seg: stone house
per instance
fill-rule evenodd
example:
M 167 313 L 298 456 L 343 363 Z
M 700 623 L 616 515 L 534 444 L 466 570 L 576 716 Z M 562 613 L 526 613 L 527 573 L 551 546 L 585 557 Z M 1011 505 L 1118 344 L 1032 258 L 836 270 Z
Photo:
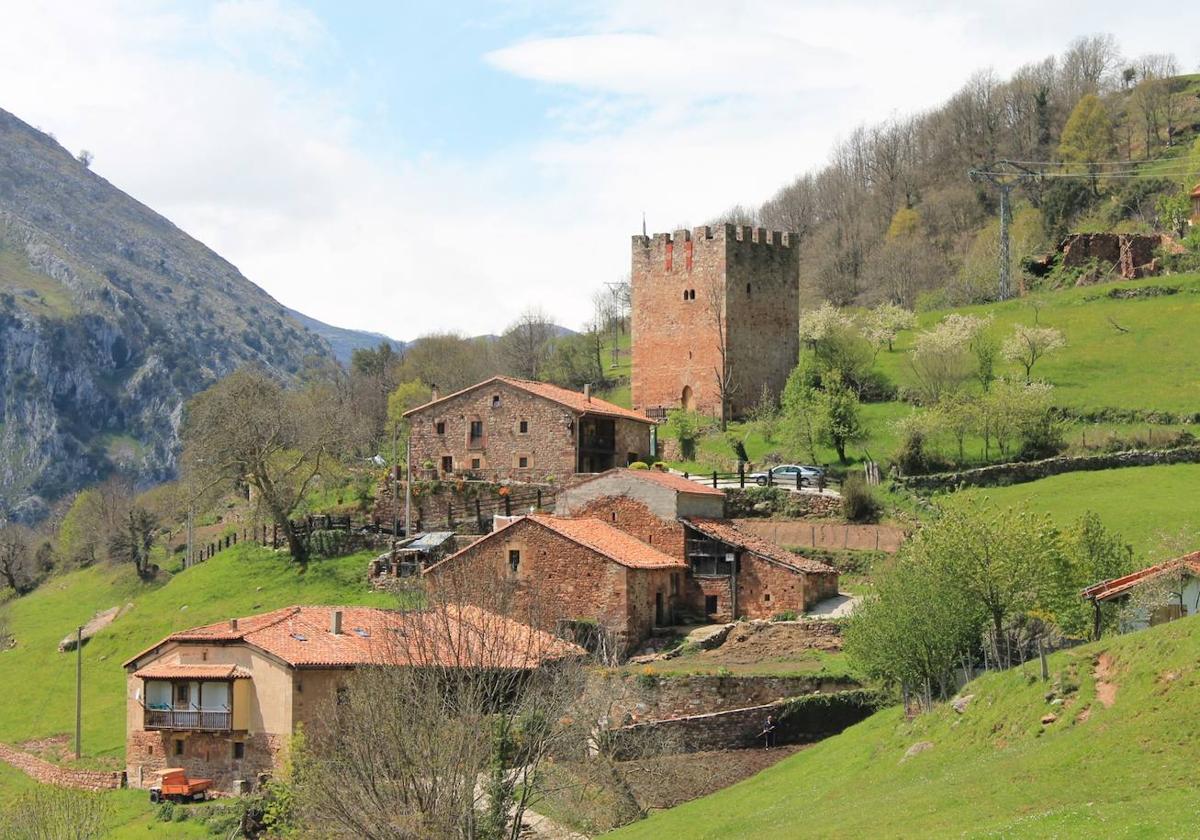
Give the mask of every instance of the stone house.
M 711 620 L 728 621 L 740 618 L 768 618 L 782 611 L 806 612 L 819 601 L 837 595 L 838 573 L 825 563 L 795 554 L 741 529 L 724 517 L 724 493 L 678 476 L 653 470 L 619 469 L 578 481 L 563 489 L 556 500 L 556 513 L 561 516 L 591 516 L 623 529 L 684 561 L 689 566 L 680 607 L 689 614 Z
M 470 546 L 424 571 L 426 586 L 435 591 L 458 587 L 468 600 L 475 591 L 491 603 L 497 596 L 510 598 L 513 614 L 539 629 L 558 631 L 565 622 L 592 622 L 605 629 L 617 653 L 621 655 L 651 634 L 654 627 L 674 625 L 687 565 L 680 559 L 610 524 L 593 518 L 567 518 L 533 514 L 514 518 Z
M 765 385 L 775 396 L 781 393 L 799 355 L 799 260 L 794 235 L 728 224 L 632 238 L 631 296 L 632 406 L 655 417 L 680 407 L 719 417 L 722 408 L 716 373 L 725 368 L 730 376 L 730 416 L 742 416 L 758 400 Z
M 497 376 L 455 393 L 435 399 L 404 414 L 411 423 L 411 456 L 415 467 L 431 466 L 438 476 L 460 476 L 497 481 L 531 482 L 565 478 L 576 473 L 593 473 L 649 458 L 651 420 L 641 414 L 592 396 L 588 387 L 582 393 L 540 382 Z
M 555 516 L 537 515 L 517 518 L 447 560 L 426 570 L 427 575 L 455 574 L 458 586 L 471 581 L 492 597 L 497 586 L 509 586 L 529 612 L 517 614 L 535 626 L 552 630 L 565 621 L 592 620 L 620 641 L 619 652 L 627 652 L 651 634 L 654 627 L 690 620 L 730 621 L 740 617 L 768 618 L 782 611 L 804 612 L 823 599 L 837 594 L 838 573 L 832 567 L 787 551 L 724 520 L 724 493 L 671 474 L 652 470 L 615 469 L 568 483 L 557 495 Z
M 364 607 L 292 606 L 266 613 L 175 632 L 124 663 L 127 676 L 126 769 L 129 786 L 148 787 L 164 767 L 183 767 L 192 777 L 213 779 L 217 791 L 233 792 L 239 779 L 251 785 L 259 775 L 274 770 L 298 728 L 318 725 L 324 710 L 353 668 L 371 665 L 530 669 L 561 658 L 583 655 L 582 649 L 512 620 L 475 607 L 452 607 L 407 613 Z M 423 632 L 443 634 L 455 643 L 403 647 L 395 639 L 419 637 Z M 485 646 L 469 644 L 472 633 L 495 640 Z M 429 662 L 433 649 L 441 659 Z

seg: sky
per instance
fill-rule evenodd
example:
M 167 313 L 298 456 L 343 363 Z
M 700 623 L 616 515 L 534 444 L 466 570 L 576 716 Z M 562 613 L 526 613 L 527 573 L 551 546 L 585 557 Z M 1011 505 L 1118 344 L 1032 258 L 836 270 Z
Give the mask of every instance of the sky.
M 1173 4 L 1168 27 L 1158 15 L 1133 14 L 1127 2 L 868 2 L 608 0 L 602 3 L 237 0 L 170 2 L 151 0 L 0 0 L 0 107 L 53 134 L 67 149 L 94 153 L 93 170 L 213 248 L 282 303 L 329 323 L 410 339 L 434 331 L 497 333 L 523 311 L 537 306 L 565 326 L 577 328 L 590 316 L 592 292 L 628 274 L 631 235 L 641 232 L 643 213 L 651 233 L 701 224 L 736 204 L 759 204 L 797 175 L 819 168 L 836 142 L 858 126 L 935 107 L 981 68 L 1005 76 L 1022 64 L 1058 53 L 1076 36 L 1112 31 L 1127 56 L 1173 51 L 1187 72 L 1200 70 L 1200 6 Z

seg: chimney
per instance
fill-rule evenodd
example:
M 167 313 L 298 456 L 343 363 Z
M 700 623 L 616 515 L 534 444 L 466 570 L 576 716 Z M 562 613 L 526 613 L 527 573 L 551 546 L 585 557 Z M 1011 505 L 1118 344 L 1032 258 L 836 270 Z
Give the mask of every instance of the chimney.
M 334 635 L 342 635 L 342 610 L 334 610 L 331 614 L 331 619 L 330 632 Z
M 439 400 L 439 390 L 436 384 L 431 386 L 431 391 L 430 402 Z
M 583 393 L 586 401 L 591 402 L 591 383 L 585 383 Z
M 229 626 L 230 630 L 236 632 L 238 629 L 238 618 L 231 618 L 229 621 Z

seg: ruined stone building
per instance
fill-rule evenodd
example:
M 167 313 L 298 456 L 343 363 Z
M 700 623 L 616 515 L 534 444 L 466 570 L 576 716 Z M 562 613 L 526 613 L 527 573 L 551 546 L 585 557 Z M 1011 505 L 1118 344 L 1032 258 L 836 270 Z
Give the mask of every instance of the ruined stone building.
M 429 477 L 461 477 L 495 481 L 527 481 L 559 480 L 577 473 L 595 473 L 649 458 L 651 421 L 642 414 L 592 396 L 589 389 L 579 392 L 540 382 L 497 376 L 408 411 L 404 416 L 411 422 L 411 456 L 416 474 L 430 473 Z
M 565 622 L 587 622 L 605 628 L 618 654 L 632 650 L 658 627 L 690 621 L 730 621 L 740 618 L 768 618 L 784 611 L 805 612 L 819 601 L 837 594 L 838 574 L 831 566 L 784 550 L 724 519 L 724 493 L 671 474 L 650 470 L 615 469 L 573 482 L 557 495 L 555 516 L 535 515 L 518 517 L 449 558 L 425 570 L 427 584 L 437 587 L 439 576 L 450 574 L 458 581 L 471 580 L 490 598 L 503 589 L 511 592 L 520 618 L 544 630 L 556 630 Z
M 124 663 L 127 675 L 126 772 L 130 787 L 149 787 L 163 768 L 182 767 L 191 777 L 212 779 L 216 790 L 229 793 L 280 766 L 292 735 L 303 728 L 311 732 L 323 719 L 352 668 L 379 665 L 529 670 L 553 661 L 583 655 L 581 648 L 479 607 L 452 605 L 407 613 L 363 607 L 296 606 L 176 632 Z
M 667 410 L 681 407 L 720 417 L 723 391 L 727 392 L 729 417 L 741 416 L 756 403 L 765 384 L 777 397 L 799 357 L 799 260 L 794 235 L 726 224 L 632 238 L 631 292 L 632 296 L 632 407 L 660 417 Z

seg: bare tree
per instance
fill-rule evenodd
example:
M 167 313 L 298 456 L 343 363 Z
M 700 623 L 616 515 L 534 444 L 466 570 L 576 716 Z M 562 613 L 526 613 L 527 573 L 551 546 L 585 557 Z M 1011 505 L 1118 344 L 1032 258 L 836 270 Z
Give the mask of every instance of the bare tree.
M 158 524 L 156 518 L 145 509 L 137 506 L 131 506 L 126 513 L 120 526 L 110 538 L 108 546 L 109 559 L 114 561 L 132 563 L 139 577 L 145 578 L 150 576 L 150 552 L 154 543 L 155 531 Z
M 514 376 L 534 380 L 541 378 L 557 332 L 555 325 L 542 310 L 534 308 L 525 311 L 499 338 L 499 351 L 507 371 Z
M 344 407 L 329 389 L 316 384 L 290 392 L 264 372 L 253 368 L 242 368 L 195 397 L 188 406 L 184 431 L 185 453 L 182 462 L 196 485 L 250 486 L 257 502 L 282 532 L 294 560 L 307 561 L 308 550 L 289 519 L 311 485 L 339 446 Z
M 34 579 L 31 569 L 32 557 L 30 547 L 32 535 L 26 528 L 15 524 L 8 524 L 0 529 L 0 577 L 5 585 L 19 595 L 27 593 L 33 587 Z
M 725 285 L 719 278 L 713 277 L 703 288 L 705 313 L 717 354 L 712 372 L 720 406 L 720 424 L 723 431 L 727 428 L 730 417 L 732 400 L 740 388 L 735 376 L 729 343 L 729 333 L 727 321 Z
M 425 609 L 396 615 L 393 631 L 373 641 L 376 660 L 388 664 L 356 671 L 327 706 L 296 759 L 297 797 L 307 827 L 318 836 L 333 838 L 517 838 L 542 763 L 552 754 L 583 754 L 595 721 L 577 713 L 576 703 L 586 684 L 579 648 L 513 619 L 531 619 L 529 600 L 518 608 L 510 587 L 482 586 L 467 573 L 441 575 Z

